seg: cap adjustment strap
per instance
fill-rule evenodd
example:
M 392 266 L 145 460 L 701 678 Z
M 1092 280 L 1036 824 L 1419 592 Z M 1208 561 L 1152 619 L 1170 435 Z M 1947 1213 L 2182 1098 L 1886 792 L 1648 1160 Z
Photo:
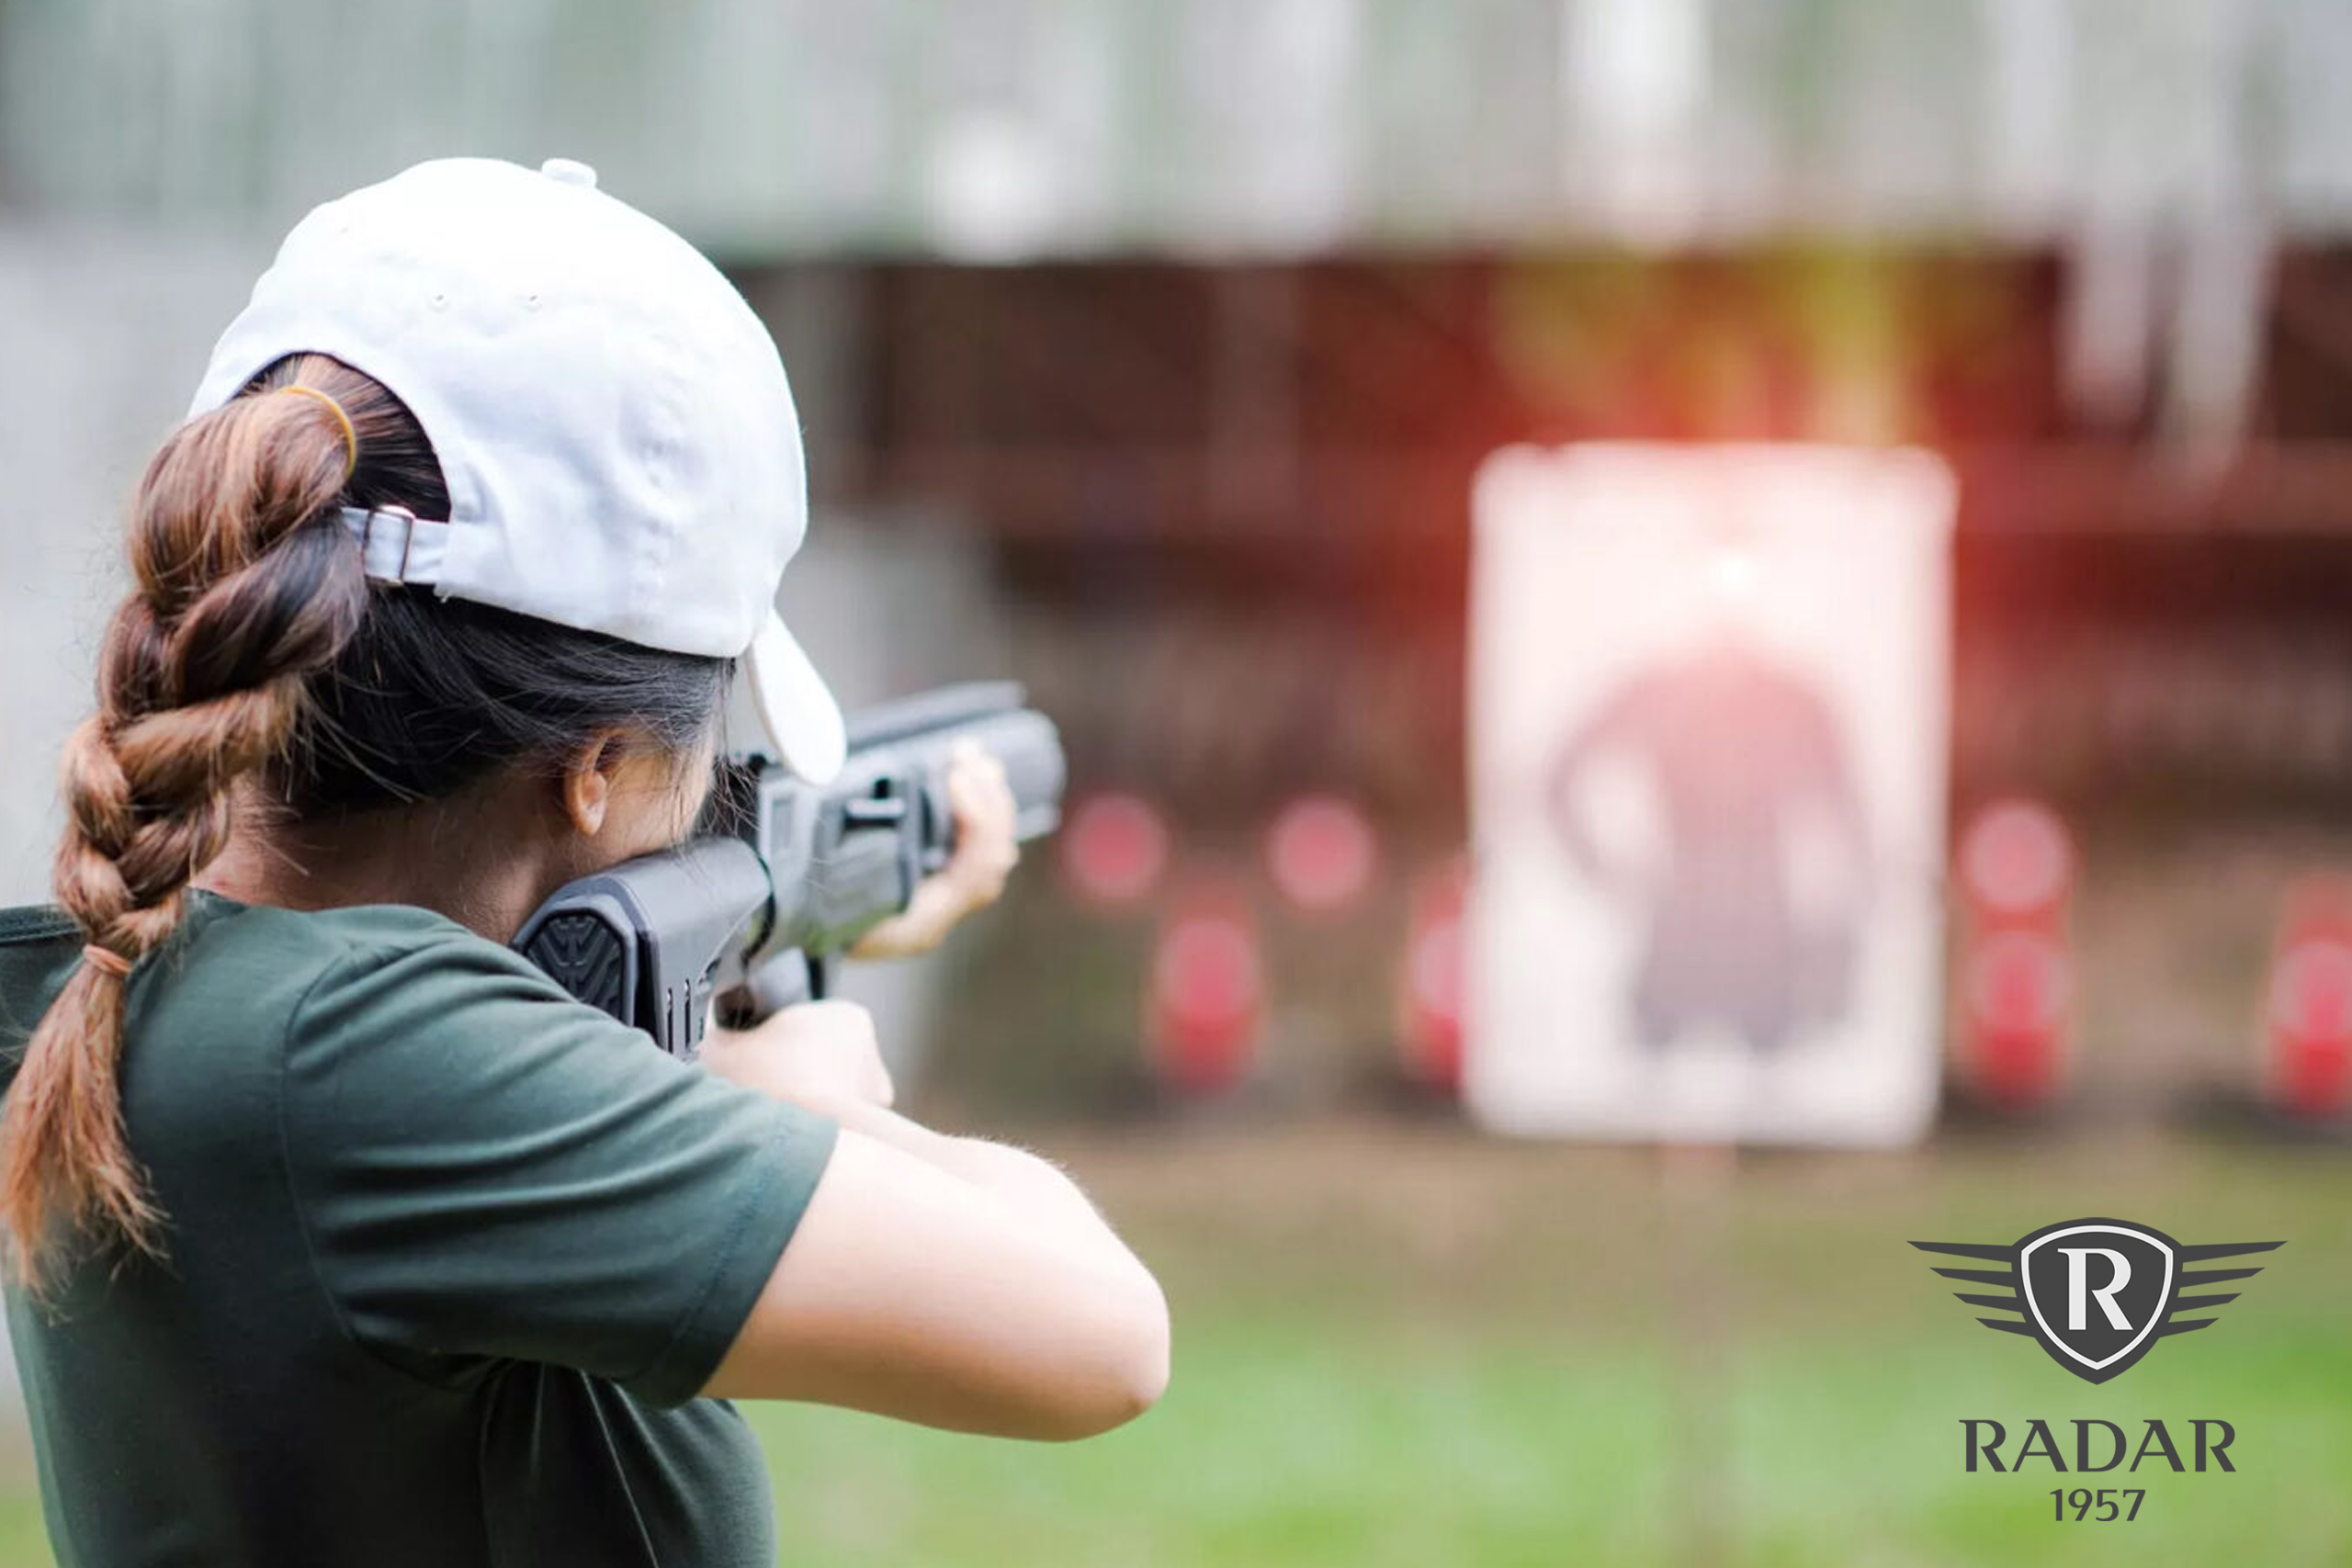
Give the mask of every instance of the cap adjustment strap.
M 340 511 L 345 528 L 360 543 L 364 570 L 370 581 L 397 583 L 427 584 L 438 582 L 452 525 L 445 521 L 423 520 L 397 508 L 366 509 L 346 507 Z

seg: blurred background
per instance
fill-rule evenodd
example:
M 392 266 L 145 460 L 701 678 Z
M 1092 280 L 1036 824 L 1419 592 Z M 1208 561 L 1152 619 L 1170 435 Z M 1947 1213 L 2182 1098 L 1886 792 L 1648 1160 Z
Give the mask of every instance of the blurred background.
M 801 401 L 817 522 L 784 606 L 853 705 L 960 677 L 1013 675 L 1063 726 L 1070 810 L 997 911 L 921 966 L 859 974 L 920 1111 L 1063 1156 L 1166 1274 L 1179 1325 L 1174 1392 L 1136 1427 L 1067 1451 L 990 1445 L 815 1410 L 759 1411 L 796 1563 L 1408 1564 L 2352 1562 L 2352 1355 L 2341 1313 L 2352 1269 L 2352 6 L 2330 0 L 0 0 L 0 902 L 40 898 L 56 821 L 51 759 L 86 702 L 97 626 L 119 590 L 119 507 L 279 234 L 311 204 L 427 156 L 575 157 L 719 259 L 776 333 Z M 1470 813 L 1465 784 L 1473 479 L 1499 447 L 1610 440 L 1926 446 L 1958 479 L 1951 561 L 1942 1112 L 1917 1146 L 1867 1154 L 1499 1140 L 1459 1116 Z M 1970 1324 L 1905 1238 L 2004 1240 L 2077 1213 L 2143 1220 L 2186 1240 L 2288 1239 L 2222 1325 L 2096 1389 Z M 2132 1526 L 2051 1524 L 2046 1479 L 1963 1473 L 1959 1417 L 2224 1416 L 2241 1429 L 2236 1477 L 2157 1476 Z M 21 1429 L 0 1455 L 0 1563 L 46 1562 Z

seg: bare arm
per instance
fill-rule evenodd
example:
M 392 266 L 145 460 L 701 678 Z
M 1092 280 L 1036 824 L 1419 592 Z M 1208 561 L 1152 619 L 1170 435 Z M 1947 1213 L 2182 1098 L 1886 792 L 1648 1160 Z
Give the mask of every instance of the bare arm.
M 1166 1384 L 1170 1337 L 1166 1303 L 1155 1280 L 1066 1176 L 1041 1158 L 1006 1145 L 936 1134 L 887 1110 L 890 1091 L 864 1012 L 841 1003 L 791 1010 L 752 1032 L 718 1035 L 705 1054 L 713 1070 L 839 1119 L 842 1136 L 797 1231 L 706 1393 L 717 1396 L 793 1399 L 843 1405 L 950 1429 L 1039 1438 L 1073 1438 L 1109 1429 L 1150 1406 Z

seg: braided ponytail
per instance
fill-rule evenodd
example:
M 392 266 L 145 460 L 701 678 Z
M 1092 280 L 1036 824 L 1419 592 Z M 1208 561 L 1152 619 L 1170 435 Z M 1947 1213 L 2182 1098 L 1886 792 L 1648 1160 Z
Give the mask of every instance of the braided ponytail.
M 245 395 L 178 428 L 150 464 L 132 507 L 128 545 L 134 586 L 111 619 L 99 662 L 96 711 L 66 743 L 61 775 L 68 822 L 52 869 L 55 898 L 84 934 L 83 958 L 31 1035 L 0 1114 L 0 1222 L 17 1276 L 35 1292 L 46 1282 L 50 1244 L 72 1235 L 160 1253 L 162 1214 L 126 1142 L 118 1078 L 130 972 L 175 930 L 189 881 L 223 850 L 232 829 L 232 785 L 286 759 L 320 673 L 331 669 L 364 618 L 368 596 L 358 552 L 338 519 L 343 499 L 374 488 L 361 457 L 380 435 L 397 458 L 424 446 L 408 412 L 376 382 L 333 360 L 305 355 L 274 365 Z

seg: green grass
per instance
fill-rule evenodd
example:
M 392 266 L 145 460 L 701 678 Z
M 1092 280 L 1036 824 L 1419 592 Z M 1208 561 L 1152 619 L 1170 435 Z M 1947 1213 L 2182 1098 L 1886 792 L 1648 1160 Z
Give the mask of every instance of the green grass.
M 789 1410 L 763 1414 L 791 1562 L 835 1565 L 893 1563 L 1247 1565 L 1645 1564 L 1703 1560 L 1763 1564 L 2187 1563 L 2230 1560 L 2278 1568 L 2352 1561 L 2352 1514 L 2343 1478 L 2352 1450 L 2352 1359 L 2336 1331 L 2222 1338 L 2101 1391 L 2064 1377 L 2023 1342 L 1958 1337 L 1747 1348 L 1729 1393 L 1680 1418 L 1657 1356 L 1487 1341 L 1462 1344 L 1334 1332 L 1316 1323 L 1232 1321 L 1190 1326 L 1182 1380 L 1159 1412 L 1129 1431 L 1067 1451 L 1005 1449 Z M 2053 1524 L 2048 1490 L 2076 1478 L 1964 1473 L 1957 1413 L 1994 1416 L 2016 1429 L 2026 1416 L 2169 1420 L 2222 1414 L 2238 1426 L 2238 1475 L 2109 1474 L 2090 1484 L 2143 1485 L 2149 1495 L 2135 1524 Z
M 1440 1129 L 1350 1124 L 1286 1132 L 1211 1127 L 1082 1141 L 1072 1161 L 1166 1272 L 1178 1317 L 1178 1373 L 1165 1404 L 1130 1429 L 1062 1449 L 963 1439 L 814 1408 L 761 1408 L 754 1417 L 773 1459 L 786 1562 L 829 1567 L 1107 1564 L 1148 1568 L 1714 1563 L 1756 1568 L 1928 1568 L 1984 1564 L 2239 1564 L 2273 1568 L 2352 1562 L 2351 1166 L 2326 1151 L 2262 1151 L 2108 1134 L 2045 1144 L 1949 1144 L 1913 1156 L 1748 1158 L 1736 1172 L 1632 1152 L 1493 1145 Z M 2187 1240 L 2289 1240 L 2211 1331 L 2164 1344 L 2129 1375 L 2097 1389 L 2061 1372 L 2029 1341 L 1980 1329 L 1905 1238 L 1998 1240 L 2082 1213 L 2146 1220 Z M 2148 1491 L 2136 1524 L 2053 1524 L 2048 1491 L 2075 1476 L 1965 1474 L 1958 1419 L 2224 1418 L 2237 1426 L 2239 1473 L 2098 1477 Z M 0 1568 L 41 1562 L 36 1509 L 21 1491 L 0 1503 Z

